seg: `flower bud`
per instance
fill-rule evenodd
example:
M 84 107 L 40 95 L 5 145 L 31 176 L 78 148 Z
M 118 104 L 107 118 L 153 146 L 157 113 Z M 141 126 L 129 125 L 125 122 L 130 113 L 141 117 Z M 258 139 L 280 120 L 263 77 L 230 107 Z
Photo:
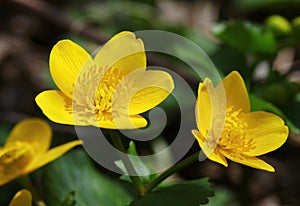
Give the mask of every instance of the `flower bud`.
M 265 21 L 265 24 L 266 28 L 273 32 L 276 36 L 284 36 L 290 33 L 292 29 L 292 27 L 290 23 L 285 17 L 278 15 L 271 15 L 273 16 L 269 16 Z
M 297 17 L 292 20 L 292 24 L 295 35 L 296 33 L 296 37 L 298 40 L 298 36 L 300 33 L 300 16 Z

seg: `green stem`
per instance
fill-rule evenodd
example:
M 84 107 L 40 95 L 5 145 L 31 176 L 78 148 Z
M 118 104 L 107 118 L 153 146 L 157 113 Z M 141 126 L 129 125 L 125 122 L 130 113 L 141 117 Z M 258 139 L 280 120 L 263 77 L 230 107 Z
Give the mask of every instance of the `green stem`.
M 154 189 L 162 182 L 170 176 L 180 170 L 188 166 L 194 162 L 197 161 L 199 156 L 200 152 L 197 152 L 195 153 L 183 160 L 177 163 L 169 168 L 161 174 L 148 185 L 146 192 L 150 192 Z
M 123 144 L 120 136 L 118 132 L 113 130 L 109 132 L 113 143 L 116 148 L 120 151 L 119 154 L 120 157 L 126 169 L 131 180 L 139 195 L 144 195 L 145 191 L 145 190 L 144 186 L 134 168 L 127 153 L 125 148 Z
M 18 179 L 21 184 L 24 188 L 28 189 L 31 193 L 38 206 L 44 206 L 46 205 L 37 191 L 33 184 L 28 175 L 25 175 L 18 178 Z

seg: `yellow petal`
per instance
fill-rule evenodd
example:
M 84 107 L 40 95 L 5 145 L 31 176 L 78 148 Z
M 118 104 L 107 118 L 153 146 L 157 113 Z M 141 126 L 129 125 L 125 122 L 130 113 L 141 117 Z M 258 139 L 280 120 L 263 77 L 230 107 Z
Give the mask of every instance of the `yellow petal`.
M 49 147 L 51 143 L 52 136 L 52 132 L 50 127 L 47 122 L 37 118 L 30 118 L 24 120 L 20 122 L 14 127 L 9 135 L 8 139 L 6 140 L 5 147 L 10 146 L 8 145 L 13 145 L 18 141 L 22 142 L 29 143 L 33 153 L 35 156 L 40 154 L 47 150 L 48 150 Z
M 27 190 L 25 189 L 21 189 L 23 190 L 18 191 L 11 201 L 9 205 L 10 206 L 32 206 L 32 197 L 31 193 Z
M 48 90 L 50 91 L 46 91 L 42 92 L 36 96 L 35 100 L 37 104 L 41 109 L 45 115 L 46 116 L 52 121 L 57 123 L 64 124 L 74 125 L 74 123 L 72 111 L 72 100 L 61 92 L 62 91 L 54 90 Z
M 80 71 L 83 67 L 83 66 L 87 67 L 91 67 L 93 65 L 93 61 L 89 54 L 85 50 L 75 43 L 69 40 L 61 40 L 54 46 L 50 54 L 50 58 L 49 62 L 50 66 L 50 72 L 53 79 L 56 84 L 61 91 L 67 96 L 72 97 L 73 87 L 76 81 Z
M 233 153 L 228 151 L 222 150 L 223 155 L 227 157 L 229 159 L 235 162 L 243 164 L 257 169 L 265 170 L 271 172 L 275 172 L 275 169 L 270 165 L 264 161 L 256 157 L 252 157 L 237 153 Z
M 233 109 L 236 110 L 241 109 L 246 113 L 250 112 L 250 103 L 248 93 L 243 79 L 238 72 L 234 71 L 233 71 L 223 79 L 222 84 L 217 85 L 217 90 L 222 90 L 221 86 L 223 85 L 226 95 L 227 103 L 227 107 L 233 106 Z
M 28 166 L 25 171 L 24 174 L 27 174 L 38 169 L 39 168 L 53 161 L 61 156 L 68 151 L 74 147 L 82 144 L 83 143 L 79 140 L 76 140 L 53 148 L 46 152 L 41 156 L 29 165 Z
M 220 150 L 216 144 L 214 148 L 211 148 L 205 140 L 205 138 L 196 130 L 192 130 L 192 133 L 196 139 L 198 141 L 199 145 L 204 153 L 209 159 L 213 161 L 221 164 L 227 167 L 228 165 L 226 159 L 220 152 Z
M 196 110 L 195 108 L 197 126 L 200 132 L 203 136 L 206 136 L 211 126 L 212 116 L 212 105 L 210 96 L 211 94 L 209 93 L 207 88 L 206 85 L 212 85 L 211 81 L 207 79 L 205 79 L 204 83 L 201 83 L 199 84 L 197 101 L 196 104 Z
M 97 54 L 94 59 L 96 65 L 99 68 L 107 69 L 111 67 L 116 68 L 126 74 L 137 69 L 146 68 L 146 57 L 142 40 L 136 38 L 133 32 L 121 32 L 113 37 L 101 48 Z
M 284 144 L 287 139 L 288 135 L 288 127 L 284 126 L 284 121 L 279 117 L 271 113 L 260 111 L 256 112 L 249 113 L 244 115 L 243 119 L 248 125 L 248 129 L 246 130 L 246 134 L 247 138 L 254 140 L 254 147 L 252 150 L 245 152 L 246 155 L 251 156 L 258 156 L 275 150 Z
M 170 94 L 174 87 L 174 84 L 172 78 L 168 73 L 161 71 L 152 70 L 146 71 L 142 69 L 139 69 L 127 75 L 123 80 L 125 82 L 129 82 L 130 88 L 126 84 L 127 88 L 118 87 L 115 92 L 113 98 L 113 111 L 115 110 L 120 112 L 126 115 L 132 115 L 139 114 L 151 109 L 159 104 Z M 123 111 L 120 109 L 123 108 Z
M 118 38 L 124 35 L 134 35 L 132 32 L 128 31 L 121 31 L 123 32 L 119 32 L 119 33 L 114 35 L 110 40 L 113 40 Z
M 92 125 L 97 127 L 109 129 L 135 129 L 144 127 L 148 124 L 147 123 L 146 119 L 139 115 L 134 115 L 130 116 L 119 116 L 112 119 L 114 120 L 103 120 L 96 122 L 93 124 Z

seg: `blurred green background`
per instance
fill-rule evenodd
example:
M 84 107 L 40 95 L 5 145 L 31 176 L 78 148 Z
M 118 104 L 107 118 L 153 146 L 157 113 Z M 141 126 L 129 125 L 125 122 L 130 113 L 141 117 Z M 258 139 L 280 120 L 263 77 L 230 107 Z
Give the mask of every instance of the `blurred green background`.
M 23 118 L 31 116 L 45 118 L 34 102 L 34 98 L 41 90 L 56 88 L 49 74 L 48 57 L 52 47 L 60 39 L 69 38 L 78 43 L 91 52 L 110 37 L 122 30 L 135 31 L 153 29 L 174 32 L 195 42 L 207 53 L 223 76 L 234 70 L 238 70 L 244 78 L 251 96 L 252 110 L 265 110 L 279 114 L 290 128 L 290 136 L 283 148 L 262 157 L 277 168 L 274 174 L 245 167 L 231 162 L 228 169 L 210 161 L 195 163 L 172 178 L 177 179 L 194 179 L 205 176 L 209 177 L 216 188 L 216 196 L 210 199 L 209 206 L 234 205 L 253 205 L 257 206 L 270 205 L 300 205 L 300 177 L 298 177 L 300 166 L 300 93 L 300 1 L 293 0 L 191 0 L 183 1 L 161 0 L 142 0 L 138 1 L 112 0 L 108 1 L 86 0 L 65 1 L 53 0 L 42 1 L 38 0 L 1 0 L 0 6 L 0 142 L 3 143 L 12 126 Z M 180 118 L 175 100 L 170 98 L 162 104 L 162 108 L 169 108 L 168 123 L 158 142 L 154 141 L 147 143 L 137 142 L 141 154 L 147 154 L 152 152 L 153 145 L 170 143 L 176 134 Z M 159 62 L 163 66 L 170 68 L 185 78 L 196 94 L 199 80 L 184 63 L 174 58 L 159 55 L 149 59 L 149 65 Z M 32 175 L 47 196 L 47 191 L 58 190 L 55 186 L 43 186 L 52 180 L 52 171 L 65 165 L 60 162 L 64 159 L 54 162 Z M 54 145 L 77 137 L 72 126 L 65 126 L 51 123 L 54 133 Z M 0 201 L 7 203 L 19 186 L 15 182 L 0 188 Z M 92 163 L 97 168 L 87 166 L 88 173 L 100 178 L 99 174 L 111 177 L 118 176 Z M 83 153 L 76 151 L 80 161 L 87 157 Z M 87 177 L 85 183 L 77 187 L 90 187 Z M 199 150 L 196 143 L 189 153 Z M 109 189 L 114 184 L 105 179 Z M 188 55 L 189 51 L 180 51 Z M 62 192 L 67 195 L 70 190 Z M 94 171 L 101 171 L 95 175 Z M 115 191 L 121 193 L 125 191 Z

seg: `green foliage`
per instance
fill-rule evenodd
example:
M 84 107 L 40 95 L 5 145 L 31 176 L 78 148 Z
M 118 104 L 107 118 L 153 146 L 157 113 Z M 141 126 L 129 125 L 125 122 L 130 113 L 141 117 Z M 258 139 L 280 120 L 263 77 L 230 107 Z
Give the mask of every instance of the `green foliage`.
M 231 47 L 227 45 L 223 45 L 223 46 L 219 48 L 218 52 L 217 52 L 211 57 L 213 62 L 216 66 L 216 67 L 221 69 L 224 74 L 229 74 L 232 70 L 236 70 L 239 71 L 244 77 L 248 77 L 247 76 L 243 74 L 247 73 L 248 66 L 247 64 L 245 55 L 239 50 L 235 48 Z M 224 75 L 220 74 L 221 75 L 224 77 Z
M 56 161 L 44 168 L 42 175 L 43 192 L 46 204 L 49 206 L 54 206 L 61 205 L 65 200 L 73 197 L 67 197 L 71 190 L 75 192 L 74 200 L 78 206 L 104 205 L 117 206 L 123 206 L 129 203 L 132 198 L 126 190 L 117 182 L 95 170 L 88 156 L 81 150 L 77 150 L 68 153 Z
M 251 23 L 246 21 L 241 21 L 238 20 L 234 21 L 229 21 L 217 24 L 214 28 L 213 32 L 215 36 L 227 44 L 244 52 L 253 54 L 268 55 L 274 54 L 277 50 L 277 46 L 275 38 L 272 32 L 266 31 L 260 26 Z
M 276 77 L 279 74 L 274 74 L 276 80 L 269 80 L 266 84 L 254 87 L 256 93 L 260 94 L 259 96 L 275 105 L 280 107 L 284 107 L 290 104 L 292 99 L 294 99 L 294 97 L 299 91 L 300 93 L 300 85 L 294 82 L 290 82 L 285 76 L 281 75 L 280 77 Z
M 136 148 L 136 147 L 133 141 L 131 141 L 129 145 L 128 151 L 127 151 L 130 156 L 129 157 L 134 168 L 136 172 L 140 177 L 141 181 L 145 183 L 149 183 L 154 180 L 157 176 L 157 172 L 152 168 L 148 165 L 145 164 L 138 155 Z M 120 160 L 119 160 L 115 162 L 116 166 L 118 166 L 122 171 L 125 174 L 127 173 L 127 171 L 122 161 Z M 126 175 L 123 175 L 119 178 L 126 181 L 131 182 L 130 176 Z M 150 175 L 145 175 L 148 174 Z
M 152 192 L 147 194 L 131 203 L 130 206 L 150 206 L 159 205 L 186 206 L 197 206 L 208 203 L 208 197 L 214 196 L 214 190 L 209 182 L 207 178 L 190 181 L 173 182 L 167 185 L 166 184 Z
M 237 206 L 236 200 L 235 199 L 233 195 L 228 189 L 222 187 L 219 187 L 215 188 L 215 196 L 209 198 L 209 203 L 204 206 L 225 206 L 223 205 Z

